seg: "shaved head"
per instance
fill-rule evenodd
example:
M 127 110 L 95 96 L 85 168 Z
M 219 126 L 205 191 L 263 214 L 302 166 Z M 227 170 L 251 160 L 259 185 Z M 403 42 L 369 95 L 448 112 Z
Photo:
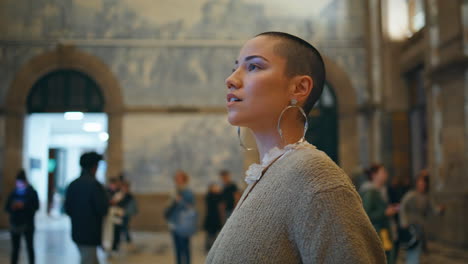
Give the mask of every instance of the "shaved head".
M 270 37 L 278 41 L 273 50 L 280 56 L 286 59 L 286 70 L 285 74 L 289 77 L 292 77 L 300 75 L 306 75 L 311 77 L 313 81 L 313 88 L 305 102 L 303 107 L 305 112 L 309 113 L 320 97 L 322 92 L 325 80 L 325 67 L 324 62 L 318 50 L 305 40 L 287 33 L 279 32 L 265 32 L 257 35 L 258 36 L 265 36 Z

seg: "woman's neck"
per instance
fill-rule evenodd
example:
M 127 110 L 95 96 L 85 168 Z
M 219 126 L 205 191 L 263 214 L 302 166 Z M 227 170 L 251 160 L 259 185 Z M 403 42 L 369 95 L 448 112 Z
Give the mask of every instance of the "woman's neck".
M 281 137 L 276 127 L 268 129 L 263 130 L 257 129 L 252 129 L 256 142 L 260 158 L 261 161 L 263 158 L 269 151 L 275 147 L 284 148 L 286 145 L 298 142 L 302 137 L 304 132 L 303 127 L 301 129 L 300 125 L 294 125 L 290 126 L 283 126 L 283 140 Z

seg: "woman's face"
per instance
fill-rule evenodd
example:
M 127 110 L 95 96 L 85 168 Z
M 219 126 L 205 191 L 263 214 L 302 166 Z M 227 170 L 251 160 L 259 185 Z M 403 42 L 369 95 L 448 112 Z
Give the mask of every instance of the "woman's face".
M 227 102 L 228 116 L 228 120 L 232 125 L 248 127 L 252 129 L 264 129 L 276 125 L 277 119 L 282 110 L 287 106 L 291 98 L 288 92 L 288 88 L 292 83 L 285 73 L 286 59 L 276 54 L 274 48 L 278 40 L 272 38 L 267 36 L 259 36 L 248 41 L 241 50 L 238 58 L 237 58 L 233 72 L 225 81 L 228 89 Z
M 27 183 L 25 181 L 21 180 L 16 180 L 16 188 L 19 189 L 25 189 L 27 187 Z
M 177 172 L 179 173 L 176 173 L 175 178 L 175 183 L 177 186 L 181 186 L 185 185 L 186 181 L 186 180 L 185 176 L 181 173 Z
M 416 183 L 416 187 L 418 192 L 422 193 L 426 193 L 427 187 L 427 185 L 425 179 L 423 177 L 419 177 Z
M 377 170 L 375 177 L 374 175 L 374 179 L 381 185 L 383 185 L 387 182 L 388 176 L 388 174 L 385 168 L 384 167 L 380 167 L 378 171 Z

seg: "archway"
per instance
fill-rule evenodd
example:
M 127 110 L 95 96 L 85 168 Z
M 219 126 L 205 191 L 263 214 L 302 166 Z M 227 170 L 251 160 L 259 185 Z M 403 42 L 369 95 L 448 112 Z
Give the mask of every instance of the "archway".
M 54 50 L 35 57 L 28 61 L 17 73 L 7 93 L 5 105 L 5 138 L 5 150 L 4 163 L 9 165 L 4 167 L 2 193 L 14 187 L 14 175 L 22 166 L 24 122 L 28 94 L 35 83 L 49 73 L 65 69 L 77 71 L 87 75 L 99 86 L 103 97 L 106 103 L 103 110 L 108 116 L 108 126 L 109 136 L 106 158 L 108 166 L 107 175 L 116 175 L 121 171 L 123 158 L 122 147 L 122 116 L 124 107 L 120 85 L 115 77 L 106 64 L 94 56 L 84 52 L 80 51 L 73 46 L 59 46 Z
M 338 108 L 338 160 L 340 167 L 344 169 L 350 176 L 355 169 L 359 167 L 359 148 L 357 99 L 356 92 L 347 73 L 338 65 L 328 57 L 324 57 L 327 77 L 326 81 L 332 88 L 336 97 Z

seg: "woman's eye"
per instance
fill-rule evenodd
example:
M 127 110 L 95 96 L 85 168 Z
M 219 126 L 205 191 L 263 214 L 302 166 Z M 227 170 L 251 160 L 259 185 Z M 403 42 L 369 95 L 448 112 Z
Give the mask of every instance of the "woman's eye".
M 257 69 L 260 68 L 256 65 L 254 64 L 250 64 L 247 66 L 247 70 L 250 71 L 252 71 Z

